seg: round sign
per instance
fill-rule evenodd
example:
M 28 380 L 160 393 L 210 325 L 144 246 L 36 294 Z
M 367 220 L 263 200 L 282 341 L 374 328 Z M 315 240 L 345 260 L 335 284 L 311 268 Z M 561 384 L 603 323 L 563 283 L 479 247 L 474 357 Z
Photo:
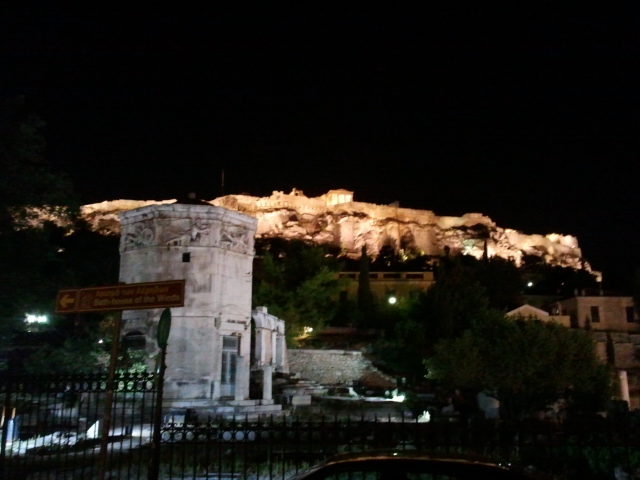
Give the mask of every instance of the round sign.
M 157 329 L 157 343 L 159 348 L 164 349 L 168 346 L 167 345 L 171 323 L 171 313 L 169 308 L 165 308 L 161 314 Z

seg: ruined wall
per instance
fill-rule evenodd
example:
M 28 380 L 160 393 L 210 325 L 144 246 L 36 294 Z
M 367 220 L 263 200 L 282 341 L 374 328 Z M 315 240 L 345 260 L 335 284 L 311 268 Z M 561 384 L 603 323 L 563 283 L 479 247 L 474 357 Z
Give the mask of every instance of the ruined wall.
M 350 385 L 355 382 L 359 382 L 369 386 L 379 386 L 391 388 L 396 385 L 394 380 L 380 372 L 363 355 L 361 351 L 338 350 L 288 349 L 288 355 L 290 372 L 304 379 L 310 380 L 325 385 Z

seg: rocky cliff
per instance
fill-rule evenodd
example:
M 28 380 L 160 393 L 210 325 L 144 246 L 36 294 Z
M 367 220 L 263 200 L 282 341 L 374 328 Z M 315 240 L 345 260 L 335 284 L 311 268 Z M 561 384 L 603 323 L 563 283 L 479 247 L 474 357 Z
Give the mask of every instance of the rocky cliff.
M 555 234 L 525 234 L 512 229 L 499 227 L 488 217 L 479 213 L 469 213 L 460 217 L 438 216 L 431 211 L 402 208 L 397 205 L 379 205 L 354 201 L 352 192 L 344 190 L 332 190 L 319 197 L 306 197 L 302 191 L 294 189 L 290 194 L 274 191 L 270 197 L 255 197 L 247 195 L 229 195 L 210 200 L 210 204 L 246 213 L 258 219 L 257 237 L 278 237 L 304 239 L 321 244 L 329 244 L 339 247 L 347 256 L 358 257 L 364 245 L 371 256 L 375 257 L 384 245 L 389 245 L 398 251 L 410 251 L 437 256 L 445 254 L 466 254 L 480 258 L 486 249 L 488 255 L 512 259 L 519 265 L 525 255 L 536 255 L 549 264 L 591 270 L 589 264 L 584 260 L 576 238 L 569 235 Z M 172 203 L 176 200 L 156 201 L 118 200 L 83 206 L 83 216 L 96 230 L 110 234 L 119 234 L 118 213 L 150 204 Z

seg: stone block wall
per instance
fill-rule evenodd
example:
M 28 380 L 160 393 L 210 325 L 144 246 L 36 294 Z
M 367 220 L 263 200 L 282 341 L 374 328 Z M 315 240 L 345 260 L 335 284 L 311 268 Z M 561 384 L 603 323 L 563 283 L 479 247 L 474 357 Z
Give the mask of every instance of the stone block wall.
M 350 385 L 356 382 L 367 384 L 373 383 L 391 388 L 395 385 L 395 381 L 376 369 L 366 357 L 359 351 L 345 350 L 288 349 L 289 371 L 303 379 L 310 380 L 325 385 Z

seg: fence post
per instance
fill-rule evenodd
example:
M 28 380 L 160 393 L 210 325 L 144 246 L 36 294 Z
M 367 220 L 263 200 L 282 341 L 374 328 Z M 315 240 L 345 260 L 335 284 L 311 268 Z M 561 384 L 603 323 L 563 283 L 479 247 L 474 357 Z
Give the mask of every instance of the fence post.
M 117 358 L 119 350 L 119 346 L 122 318 L 122 311 L 117 311 L 115 315 L 115 320 L 113 334 L 111 356 L 108 374 L 107 387 L 105 394 L 105 400 L 101 432 L 100 467 L 99 480 L 105 480 L 108 450 L 108 441 L 111 424 L 111 420 L 113 397 L 115 386 L 115 379 Z
M 154 408 L 154 420 L 152 444 L 152 452 L 150 460 L 149 469 L 148 480 L 158 480 L 159 476 L 160 451 L 161 437 L 163 387 L 164 375 L 166 367 L 165 362 L 166 352 L 166 348 L 161 349 L 160 369 L 159 373 L 156 377 L 157 386 L 156 389 L 156 404 Z
M 11 391 L 10 386 L 12 382 L 7 377 L 4 382 L 5 397 L 4 404 L 2 408 L 1 428 L 0 463 L 0 479 L 5 478 L 6 449 L 6 445 L 8 437 L 9 422 L 7 416 L 11 406 L 10 403 L 10 397 Z
M 162 407 L 164 377 L 166 369 L 166 353 L 171 324 L 171 312 L 169 308 L 165 308 L 162 313 L 158 324 L 157 335 L 157 344 L 161 351 L 160 361 L 158 367 L 157 376 L 156 403 L 154 413 L 154 421 L 152 445 L 152 452 L 149 467 L 148 480 L 158 480 L 159 474 L 160 451 L 161 445 Z

